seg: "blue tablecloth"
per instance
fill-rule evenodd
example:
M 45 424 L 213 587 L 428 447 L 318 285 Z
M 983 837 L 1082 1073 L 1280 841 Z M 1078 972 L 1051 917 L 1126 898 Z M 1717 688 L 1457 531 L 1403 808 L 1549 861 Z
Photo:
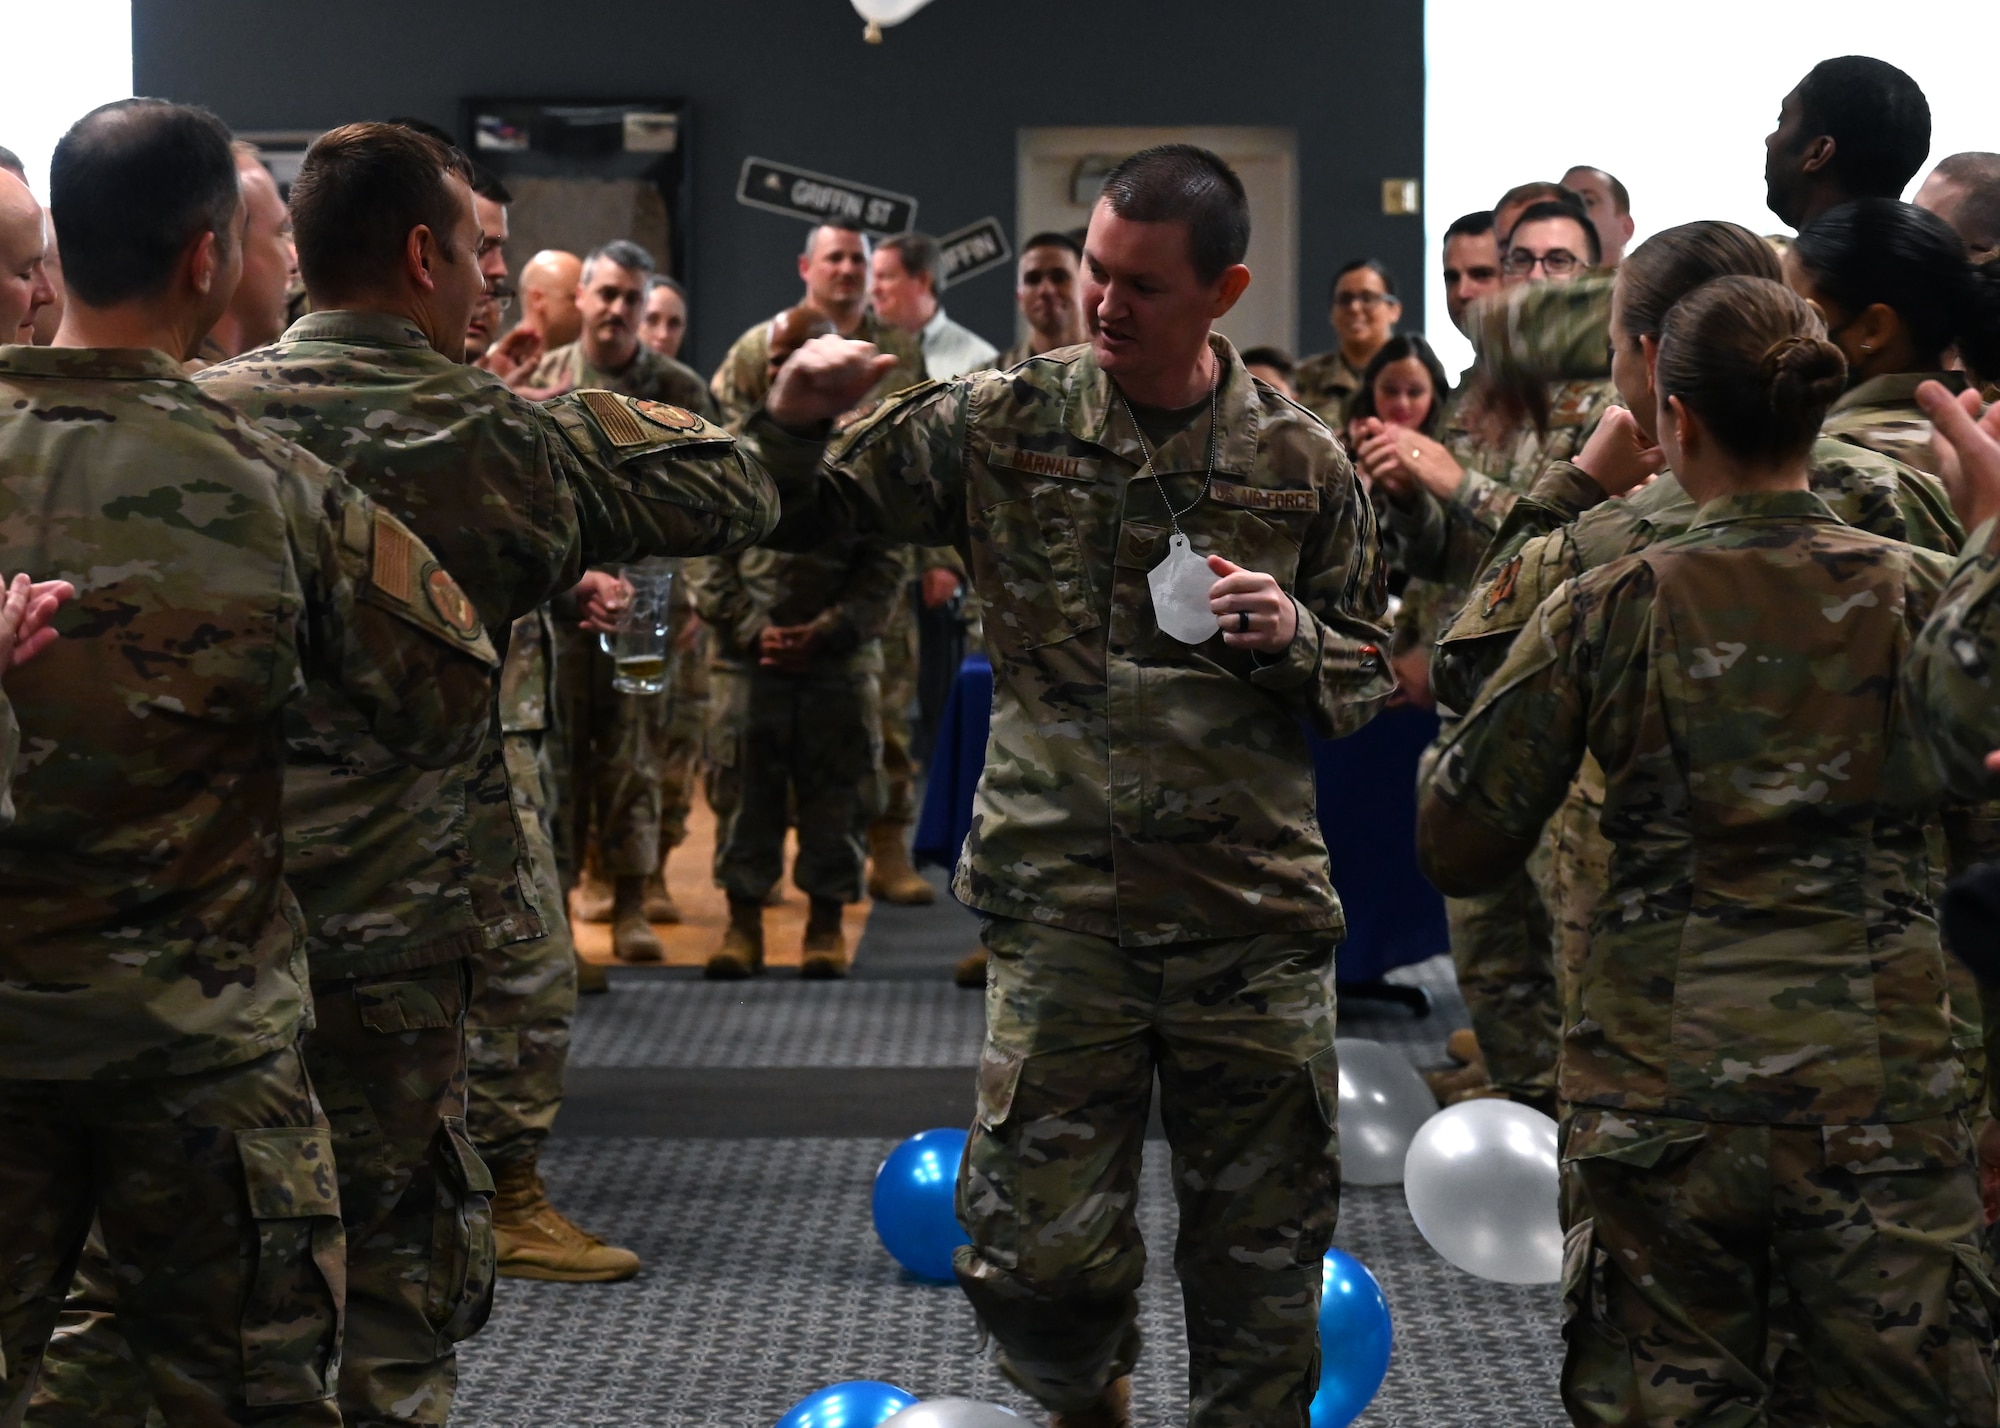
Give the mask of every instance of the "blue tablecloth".
M 1437 732 L 1437 717 L 1427 710 L 1395 709 L 1383 712 L 1356 735 L 1338 741 L 1311 740 L 1320 824 L 1329 846 L 1332 879 L 1345 908 L 1349 934 L 1337 958 L 1340 982 L 1372 982 L 1389 969 L 1430 958 L 1449 946 L 1442 900 L 1420 873 L 1415 862 L 1415 782 L 1418 758 Z M 954 866 L 969 827 L 974 793 L 984 763 L 993 687 L 991 665 L 982 655 L 965 659 L 946 706 L 927 776 L 925 798 L 914 842 L 917 862 Z

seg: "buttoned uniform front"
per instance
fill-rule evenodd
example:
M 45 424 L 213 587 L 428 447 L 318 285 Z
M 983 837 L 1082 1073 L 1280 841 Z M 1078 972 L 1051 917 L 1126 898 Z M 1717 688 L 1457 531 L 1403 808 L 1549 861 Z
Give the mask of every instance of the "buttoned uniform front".
M 776 544 L 857 528 L 959 549 L 984 604 L 995 691 L 991 740 L 954 891 L 983 914 L 992 964 L 978 1116 L 960 1183 L 960 1212 L 974 1243 L 959 1255 L 959 1279 L 1001 1346 L 1006 1371 L 1050 1408 L 1079 1410 L 1137 1357 L 1134 1294 L 1145 1260 L 1131 1213 L 1151 1078 L 1159 1067 L 1184 1219 L 1178 1264 L 1189 1303 L 1194 1425 L 1305 1425 L 1316 1363 L 1319 1267 L 1338 1201 L 1332 955 L 1343 925 L 1316 819 L 1305 728 L 1333 737 L 1361 726 L 1392 691 L 1379 622 L 1386 599 L 1372 512 L 1341 450 L 1311 413 L 1255 384 L 1226 340 L 1214 339 L 1219 384 L 1214 479 L 1201 501 L 1209 435 L 1204 417 L 1154 449 L 1160 483 L 1142 475 L 1141 437 L 1088 348 L 1061 349 L 1013 369 L 905 391 L 849 430 L 827 451 L 757 415 L 743 432 L 778 479 L 786 502 Z M 1299 627 L 1287 650 L 1268 658 L 1212 639 L 1186 646 L 1158 630 L 1146 581 L 1171 532 L 1162 485 L 1194 547 L 1268 574 L 1293 595 Z
M 377 741 L 337 689 L 312 681 L 288 722 L 284 807 L 286 875 L 301 904 L 318 1022 L 305 1056 L 333 1129 L 348 1242 L 348 1306 L 340 1404 L 347 1423 L 443 1423 L 456 1381 L 453 1345 L 482 1323 L 491 1292 L 490 1179 L 464 1131 L 466 958 L 503 943 L 542 936 L 546 925 L 517 826 L 490 685 L 484 735 L 472 755 L 428 773 Z M 680 409 L 584 390 L 538 405 L 430 347 L 415 324 L 393 315 L 331 311 L 303 317 L 275 344 L 200 372 L 200 389 L 326 458 L 429 541 L 465 593 L 464 615 L 499 631 L 578 579 L 583 568 L 642 554 L 696 554 L 738 547 L 766 534 L 777 518 L 773 486 L 725 432 Z M 57 1350 L 44 1375 L 70 1373 Z M 117 1332 L 107 1315 L 90 1332 Z
M 12 559 L 79 592 L 55 619 L 65 638 L 7 679 L 26 752 L 13 774 L 16 819 L 0 836 L 0 1256 L 0 1335 L 6 1351 L 0 1417 L 11 1418 L 33 1380 L 94 1213 L 127 1292 L 134 1356 L 172 1422 L 333 1423 L 343 1263 L 330 1134 L 297 1043 L 313 1020 L 299 908 L 282 877 L 283 714 L 308 678 L 340 692 L 362 728 L 414 765 L 448 766 L 478 746 L 489 714 L 497 655 L 458 587 L 410 530 L 337 472 L 204 395 L 164 352 L 14 347 L 0 350 L 0 516 Z
M 1610 870 L 1572 990 L 1560 1092 L 1572 1110 L 1562 1150 L 1570 1227 L 1564 1396 L 1574 1421 L 1747 1421 L 1773 1390 L 1764 1361 L 1771 1276 L 1782 1280 L 1823 1418 L 1842 1424 L 1994 1423 L 1992 1285 L 1978 1240 L 1979 1206 L 1945 957 L 1930 909 L 1935 809 L 1942 794 L 1896 690 L 1906 652 L 1944 587 L 1947 558 L 1847 527 L 1810 491 L 1725 495 L 1700 507 L 1686 532 L 1591 570 L 1551 592 L 1436 759 L 1419 833 L 1427 869 L 1455 880 L 1490 877 L 1538 841 L 1588 749 L 1603 769 Z

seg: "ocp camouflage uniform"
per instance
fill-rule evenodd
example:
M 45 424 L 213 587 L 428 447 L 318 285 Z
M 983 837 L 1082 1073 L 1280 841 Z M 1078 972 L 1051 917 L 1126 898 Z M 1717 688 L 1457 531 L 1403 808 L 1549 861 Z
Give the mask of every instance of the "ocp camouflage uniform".
M 563 715 L 553 750 L 555 804 L 561 824 L 556 842 L 573 873 L 584 865 L 586 850 L 595 850 L 597 870 L 606 878 L 659 875 L 665 853 L 683 841 L 694 773 L 684 734 L 676 735 L 673 710 L 695 702 L 700 691 L 673 688 L 668 697 L 624 694 L 613 688 L 614 667 L 596 636 L 565 620 L 555 626 Z M 663 402 L 719 423 L 719 413 L 703 379 L 692 368 L 638 344 L 632 361 L 615 373 L 590 363 L 580 340 L 546 353 L 523 384 L 536 390 L 606 389 L 637 399 Z
M 1940 777 L 1953 792 L 1963 798 L 1990 798 L 2000 781 L 1984 767 L 1987 754 L 2000 747 L 2000 690 L 1996 689 L 1995 672 L 2000 666 L 2000 539 L 2000 523 L 1987 522 L 1974 532 L 1933 615 L 1916 638 L 1902 676 L 1914 726 L 1937 762 Z
M 1337 444 L 1306 410 L 1254 384 L 1227 341 L 1212 338 L 1220 382 L 1215 482 L 1200 503 L 1209 433 L 1201 419 L 1155 447 L 1155 465 L 1194 548 L 1272 575 L 1295 595 L 1300 627 L 1288 651 L 1269 659 L 1211 640 L 1191 648 L 1158 631 L 1146 580 L 1170 537 L 1159 488 L 1140 472 L 1141 438 L 1086 346 L 1045 354 L 1005 375 L 985 373 L 904 393 L 843 435 L 817 473 L 818 446 L 756 418 L 745 429 L 781 482 L 786 510 L 776 542 L 854 528 L 958 547 L 986 604 L 986 641 L 996 677 L 992 735 L 954 894 L 982 913 L 991 966 L 976 1122 L 960 1178 L 958 1208 L 973 1243 L 957 1254 L 958 1279 L 1000 1346 L 1003 1371 L 1051 1409 L 1081 1411 L 1138 1358 L 1135 1293 L 1145 1266 L 1133 1208 L 1151 1082 L 1159 1073 L 1183 1220 L 1176 1261 L 1186 1299 L 1192 1368 L 1190 1426 L 1303 1427 L 1317 1374 L 1320 1261 L 1335 1224 L 1338 1181 L 1332 956 L 1344 926 L 1317 823 L 1304 729 L 1335 737 L 1361 726 L 1392 691 L 1379 622 L 1386 599 L 1373 513 Z
M 480 743 L 498 659 L 463 594 L 409 529 L 336 472 L 201 393 L 165 353 L 11 347 L 0 359 L 0 521 L 12 560 L 79 591 L 55 620 L 65 639 L 7 679 L 26 752 L 13 776 L 16 819 L 0 836 L 0 1264 L 0 1342 L 5 1351 L 0 1420 L 20 1412 L 95 1215 L 121 1284 L 131 1355 L 170 1422 L 333 1425 L 345 1267 L 332 1138 L 298 1041 L 313 1022 L 299 908 L 282 876 L 283 711 L 309 678 L 340 694 L 361 727 L 415 765 L 449 766 Z
M 1995 1424 L 1993 1289 L 1978 1238 L 1981 1215 L 1945 962 L 1930 904 L 1937 784 L 1913 735 L 1895 677 L 1946 579 L 1947 559 L 1846 526 L 1809 491 L 1729 495 L 1701 506 L 1687 531 L 1558 586 L 1439 752 L 1418 835 L 1427 869 L 1451 882 L 1488 879 L 1526 854 L 1560 805 L 1587 750 L 1606 771 L 1602 826 L 1612 845 L 1609 875 L 1574 988 L 1559 1087 L 1572 1112 L 1562 1146 L 1568 1225 L 1564 1398 L 1574 1422 L 1761 1422 L 1774 1386 L 1765 1365 L 1778 1283 L 1823 1421 L 1839 1424 Z
M 1362 372 L 1348 362 L 1338 347 L 1331 350 L 1305 357 L 1297 363 L 1291 381 L 1298 402 L 1320 417 L 1334 433 L 1344 436 L 1348 412 L 1361 387 Z
M 795 812 L 799 843 L 793 871 L 794 883 L 810 897 L 851 904 L 862 897 L 863 829 L 879 811 L 879 641 L 908 580 L 904 547 L 877 536 L 835 535 L 804 554 L 759 548 L 697 563 L 690 593 L 711 637 L 711 698 L 705 751 L 720 813 L 713 873 L 731 899 L 756 903 L 780 880 L 789 805 Z M 759 638 L 768 626 L 819 628 L 822 642 L 805 671 L 795 673 L 760 667 Z
M 289 717 L 284 798 L 285 877 L 301 903 L 318 1021 L 305 1056 L 333 1129 L 347 1242 L 348 1300 L 340 1403 L 347 1424 L 445 1422 L 455 1382 L 454 1345 L 482 1323 L 492 1293 L 492 1242 L 486 1204 L 493 1183 L 464 1131 L 464 1016 L 474 956 L 547 933 L 513 806 L 490 685 L 486 733 L 470 756 L 430 773 L 376 741 L 347 698 L 315 682 Z M 722 431 L 680 410 L 585 390 L 539 406 L 515 395 L 489 375 L 432 351 L 415 325 L 394 315 L 333 311 L 309 314 L 273 345 L 203 371 L 198 384 L 271 429 L 331 458 L 427 539 L 466 591 L 453 614 L 496 631 L 577 582 L 583 568 L 640 554 L 698 553 L 740 546 L 767 533 L 777 514 L 771 484 Z M 443 592 L 451 579 L 411 564 L 399 579 Z
M 1920 471 L 1936 475 L 1938 467 L 1932 444 L 1932 423 L 1915 400 L 1916 387 L 1927 381 L 1937 381 L 1956 394 L 1966 386 L 1964 372 L 1889 373 L 1862 381 L 1839 397 L 1829 410 L 1821 434 L 1875 451 Z
M 1585 275 L 1570 283 L 1528 283 L 1497 294 L 1474 307 L 1477 385 L 1458 393 L 1448 412 L 1443 442 L 1466 475 L 1448 502 L 1420 492 L 1412 509 L 1388 508 L 1393 560 L 1412 574 L 1394 632 L 1397 651 L 1430 645 L 1464 601 L 1487 547 L 1518 498 L 1549 464 L 1574 456 L 1617 394 L 1608 379 L 1609 276 Z M 1445 899 L 1455 971 L 1493 1086 L 1508 1096 L 1552 1112 L 1560 1013 L 1555 970 L 1555 874 L 1547 857 L 1541 855 L 1488 894 Z M 1504 392 L 1534 411 L 1502 433 L 1485 432 L 1485 390 Z M 1447 716 L 1457 707 L 1438 695 Z

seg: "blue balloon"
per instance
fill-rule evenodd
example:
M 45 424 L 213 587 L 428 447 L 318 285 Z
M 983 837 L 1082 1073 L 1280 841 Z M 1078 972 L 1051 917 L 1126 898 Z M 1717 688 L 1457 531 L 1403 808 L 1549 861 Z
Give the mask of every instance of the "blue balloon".
M 814 1392 L 793 1406 L 779 1421 L 775 1428 L 875 1428 L 906 1408 L 919 1402 L 913 1394 L 886 1382 L 861 1380 L 838 1383 Z
M 1392 1322 L 1385 1296 L 1371 1272 L 1357 1260 L 1337 1248 L 1329 1251 L 1324 1259 L 1322 1300 L 1319 1322 L 1322 1345 L 1321 1377 L 1318 1391 L 1310 1406 L 1310 1428 L 1345 1428 L 1368 1407 L 1386 1376 L 1392 1345 Z
M 900 1144 L 877 1170 L 872 1197 L 873 1222 L 882 1244 L 895 1259 L 917 1277 L 937 1283 L 953 1283 L 952 1251 L 970 1241 L 957 1222 L 954 1206 L 955 1181 L 968 1137 L 964 1130 L 947 1128 L 924 1131 Z

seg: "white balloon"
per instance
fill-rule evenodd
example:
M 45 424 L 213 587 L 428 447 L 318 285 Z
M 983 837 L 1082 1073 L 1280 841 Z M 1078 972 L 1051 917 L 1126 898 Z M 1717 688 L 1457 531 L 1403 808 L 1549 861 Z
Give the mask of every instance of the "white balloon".
M 1453 1265 L 1483 1278 L 1515 1284 L 1556 1283 L 1561 1277 L 1563 1238 L 1559 1213 L 1557 1129 L 1554 1120 L 1532 1108 L 1502 1099 L 1480 1099 L 1449 1106 L 1430 1119 L 1418 1132 L 1409 1149 L 1404 1172 L 1406 1200 L 1417 1227 L 1432 1247 Z
M 863 19 L 877 25 L 885 27 L 896 25 L 908 19 L 927 4 L 930 0 L 852 0 L 853 7 Z
M 1339 1134 L 1343 1183 L 1362 1185 L 1398 1184 L 1403 1178 L 1406 1155 L 1417 1132 L 1438 1110 L 1436 1099 L 1408 1058 L 1395 1048 L 1370 1039 L 1341 1038 L 1336 1041 L 1339 1072 Z
M 1020 1428 L 1023 1420 L 1009 1409 L 993 1404 L 961 1398 L 941 1398 L 925 1401 L 904 1409 L 885 1421 L 880 1428 Z

